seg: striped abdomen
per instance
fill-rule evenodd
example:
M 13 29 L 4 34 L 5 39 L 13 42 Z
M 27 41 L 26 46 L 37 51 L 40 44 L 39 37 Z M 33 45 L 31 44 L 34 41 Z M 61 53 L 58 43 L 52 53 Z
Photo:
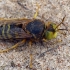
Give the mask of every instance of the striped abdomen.
M 10 39 L 23 38 L 31 37 L 31 35 L 29 35 L 21 28 L 23 27 L 20 27 L 15 24 L 5 24 L 1 26 L 0 27 L 0 39 Z

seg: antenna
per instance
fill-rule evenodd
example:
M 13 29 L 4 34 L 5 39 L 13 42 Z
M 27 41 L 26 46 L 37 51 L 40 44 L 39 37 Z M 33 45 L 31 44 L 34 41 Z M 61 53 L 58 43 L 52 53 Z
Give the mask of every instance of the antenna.
M 62 20 L 62 22 L 58 25 L 57 25 L 55 29 L 56 29 L 62 24 L 66 27 L 66 29 L 57 29 L 59 30 L 69 30 L 67 28 L 63 22 L 64 22 L 66 15 L 65 15 Z

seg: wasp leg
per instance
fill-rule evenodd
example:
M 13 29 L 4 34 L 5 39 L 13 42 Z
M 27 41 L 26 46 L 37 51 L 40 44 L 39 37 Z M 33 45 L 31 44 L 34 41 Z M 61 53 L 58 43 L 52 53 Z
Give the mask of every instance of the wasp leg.
M 32 70 L 32 59 L 33 61 L 32 52 L 32 48 L 31 44 L 32 46 L 32 41 L 29 42 L 30 54 L 30 62 L 29 66 Z
M 48 41 L 44 38 L 43 37 L 42 41 L 46 42 Z
M 58 39 L 60 40 L 55 40 L 57 41 L 52 44 L 55 44 L 63 42 L 62 41 L 62 39 Z
M 23 18 L 0 18 L 0 21 L 5 21 L 16 20 L 29 20 L 31 19 Z
M 21 44 L 25 43 L 26 40 L 25 39 L 23 40 L 20 42 L 19 42 L 10 48 L 4 50 L 0 50 L 0 53 L 7 52 L 10 50 L 11 50 L 19 46 L 19 45 L 23 45 Z
M 34 19 L 36 19 L 36 17 L 37 17 L 40 6 L 41 5 L 37 4 L 35 5 L 39 8 L 37 8 L 35 14 L 34 15 Z

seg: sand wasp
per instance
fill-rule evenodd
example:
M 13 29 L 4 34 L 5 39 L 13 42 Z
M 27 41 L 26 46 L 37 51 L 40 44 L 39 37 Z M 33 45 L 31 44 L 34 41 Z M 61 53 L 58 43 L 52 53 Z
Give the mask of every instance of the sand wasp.
M 32 43 L 32 42 L 39 41 L 44 41 L 52 39 L 57 37 L 57 34 L 58 30 L 64 30 L 62 29 L 57 28 L 62 24 L 64 25 L 63 20 L 64 22 L 65 17 L 63 18 L 61 23 L 58 25 L 54 23 L 51 22 L 50 24 L 46 23 L 40 19 L 36 19 L 37 13 L 38 15 L 38 9 L 40 8 L 38 8 L 35 14 L 33 19 L 28 19 L 24 18 L 18 19 L 2 19 L 1 17 L 0 22 L 0 23 L 4 23 L 4 24 L 0 26 L 0 39 L 3 40 L 7 40 L 8 39 L 9 40 L 14 39 L 12 40 L 16 39 L 15 40 L 19 39 L 23 40 L 19 42 L 13 46 L 5 50 L 0 50 L 0 52 L 5 52 L 10 50 L 11 49 L 15 48 L 19 45 L 23 44 L 27 41 L 25 40 L 30 40 L 29 43 L 30 48 Z M 32 68 L 32 64 L 30 62 L 30 68 Z M 31 58 L 31 62 L 32 60 L 32 54 L 30 54 Z

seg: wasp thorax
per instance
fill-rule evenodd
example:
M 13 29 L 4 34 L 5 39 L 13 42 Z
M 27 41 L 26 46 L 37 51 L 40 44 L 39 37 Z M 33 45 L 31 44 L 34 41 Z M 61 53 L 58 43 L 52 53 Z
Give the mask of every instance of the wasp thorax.
M 27 27 L 26 25 L 26 30 L 30 32 L 31 35 L 32 33 L 33 37 L 37 39 L 41 37 L 44 30 L 44 25 L 42 21 L 38 20 L 37 21 L 36 19 L 28 23 Z

